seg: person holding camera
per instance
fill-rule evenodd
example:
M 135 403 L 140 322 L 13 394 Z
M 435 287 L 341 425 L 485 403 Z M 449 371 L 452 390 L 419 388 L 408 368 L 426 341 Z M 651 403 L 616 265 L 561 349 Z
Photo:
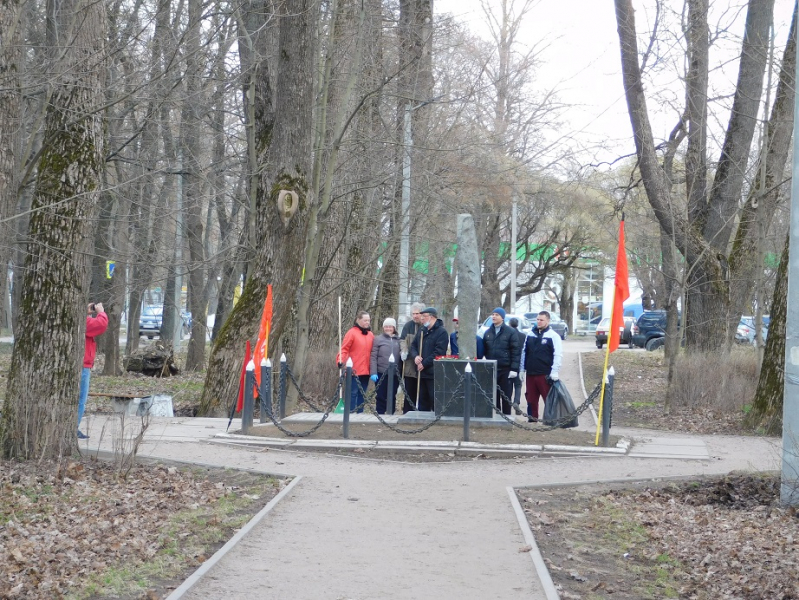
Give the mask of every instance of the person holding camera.
M 93 303 L 88 305 L 88 309 L 86 321 L 85 342 L 83 365 L 80 382 L 80 389 L 78 411 L 78 424 L 77 435 L 78 439 L 87 439 L 89 436 L 80 430 L 80 423 L 83 417 L 87 400 L 92 369 L 96 355 L 96 342 L 95 338 L 104 333 L 108 325 L 108 317 L 105 312 L 102 303 Z

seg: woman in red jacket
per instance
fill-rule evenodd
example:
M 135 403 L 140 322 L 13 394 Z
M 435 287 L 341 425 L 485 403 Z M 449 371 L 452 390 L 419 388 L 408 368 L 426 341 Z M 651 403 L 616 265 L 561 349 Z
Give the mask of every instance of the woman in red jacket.
M 77 438 L 86 440 L 89 436 L 80 431 L 79 427 L 84 413 L 88 394 L 92 368 L 94 364 L 96 353 L 96 343 L 95 338 L 106 331 L 108 324 L 108 318 L 101 303 L 97 303 L 88 305 L 85 336 L 85 347 L 82 372 L 80 383 L 80 390 L 78 412 L 78 423 Z
M 350 411 L 357 410 L 358 414 L 363 412 L 364 397 L 362 391 L 366 389 L 370 380 L 370 358 L 374 337 L 370 327 L 370 314 L 365 311 L 358 311 L 353 327 L 344 336 L 340 353 L 337 358 L 338 365 L 346 367 L 347 360 L 351 357 L 353 364 L 353 372 L 352 391 L 350 401 Z M 361 384 L 357 385 L 356 380 Z

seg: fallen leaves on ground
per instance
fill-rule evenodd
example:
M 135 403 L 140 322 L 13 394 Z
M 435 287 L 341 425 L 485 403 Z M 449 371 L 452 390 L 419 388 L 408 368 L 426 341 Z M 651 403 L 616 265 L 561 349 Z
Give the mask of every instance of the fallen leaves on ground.
M 779 505 L 780 485 L 778 476 L 734 475 L 679 484 L 663 483 L 638 489 L 583 488 L 554 491 L 520 490 L 520 498 L 554 580 L 570 598 L 594 598 L 600 589 L 618 600 L 673 597 L 706 600 L 725 598 L 785 600 L 799 598 L 799 520 L 796 510 Z M 548 517 L 541 520 L 536 494 L 546 494 Z
M 3 461 L 0 468 L 0 598 L 54 598 L 69 595 L 79 597 L 104 594 L 101 582 L 104 574 L 131 571 L 145 564 L 152 568 L 150 575 L 183 579 L 185 567 L 195 568 L 209 556 L 218 540 L 207 534 L 209 529 L 227 530 L 222 541 L 226 541 L 232 527 L 240 526 L 241 517 L 215 509 L 221 499 L 242 496 L 240 489 L 221 480 L 207 479 L 202 473 L 160 465 L 136 465 L 125 477 L 111 464 L 90 461 L 41 464 Z M 272 495 L 277 492 L 278 483 L 269 479 L 274 489 Z M 251 495 L 239 505 L 254 502 Z

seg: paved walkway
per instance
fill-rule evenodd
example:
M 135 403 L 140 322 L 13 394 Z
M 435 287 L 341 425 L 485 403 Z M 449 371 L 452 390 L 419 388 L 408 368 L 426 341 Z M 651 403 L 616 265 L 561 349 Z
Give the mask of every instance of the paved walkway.
M 301 481 L 284 500 L 183 597 L 195 599 L 224 598 L 369 599 L 542 599 L 546 597 L 533 567 L 530 553 L 521 551 L 526 544 L 509 500 L 507 487 L 724 473 L 734 470 L 770 470 L 779 468 L 780 447 L 777 440 L 720 436 L 698 437 L 614 428 L 613 433 L 629 436 L 634 442 L 628 455 L 612 457 L 554 457 L 446 463 L 399 463 L 322 454 L 220 444 L 215 435 L 225 430 L 227 419 L 155 419 L 139 451 L 141 456 L 250 469 L 268 473 L 302 475 Z M 580 342 L 568 342 L 562 375 L 570 390 L 578 390 L 576 351 L 582 348 Z M 103 419 L 94 418 L 88 447 L 114 448 L 110 424 L 102 435 Z M 589 417 L 580 426 L 593 429 Z

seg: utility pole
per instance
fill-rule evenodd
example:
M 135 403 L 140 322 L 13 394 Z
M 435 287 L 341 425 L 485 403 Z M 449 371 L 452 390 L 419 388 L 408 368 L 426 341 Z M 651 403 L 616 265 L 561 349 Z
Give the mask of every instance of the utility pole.
M 177 209 L 176 232 L 175 261 L 174 265 L 175 271 L 175 295 L 174 310 L 173 333 L 173 350 L 175 353 L 179 350 L 182 339 L 182 320 L 181 316 L 182 288 L 181 266 L 182 260 L 183 232 L 183 215 L 182 211 L 183 203 L 183 176 L 177 177 Z M 179 171 L 183 170 L 182 150 L 178 150 L 178 155 Z
M 409 255 L 410 205 L 410 172 L 411 168 L 410 157 L 412 143 L 411 126 L 411 106 L 408 102 L 405 107 L 404 116 L 403 161 L 403 175 L 401 205 L 401 230 L 399 268 L 398 328 L 402 328 L 408 317 L 408 297 L 409 275 L 408 261 Z
M 795 302 L 788 301 L 786 315 L 783 414 L 782 462 L 781 477 L 781 502 L 786 505 L 799 506 L 799 305 Z M 799 283 L 799 263 L 796 259 L 799 255 L 799 94 L 795 94 L 794 103 L 793 150 L 792 168 L 789 255 L 794 258 L 788 262 L 788 299 L 795 297 Z M 797 61 L 796 72 L 799 78 L 799 61 Z M 797 55 L 799 55 L 799 45 L 797 45 Z
M 511 253 L 510 257 L 511 263 L 510 301 L 510 313 L 516 313 L 516 299 L 517 263 L 517 200 L 515 192 L 512 199 L 511 247 Z

